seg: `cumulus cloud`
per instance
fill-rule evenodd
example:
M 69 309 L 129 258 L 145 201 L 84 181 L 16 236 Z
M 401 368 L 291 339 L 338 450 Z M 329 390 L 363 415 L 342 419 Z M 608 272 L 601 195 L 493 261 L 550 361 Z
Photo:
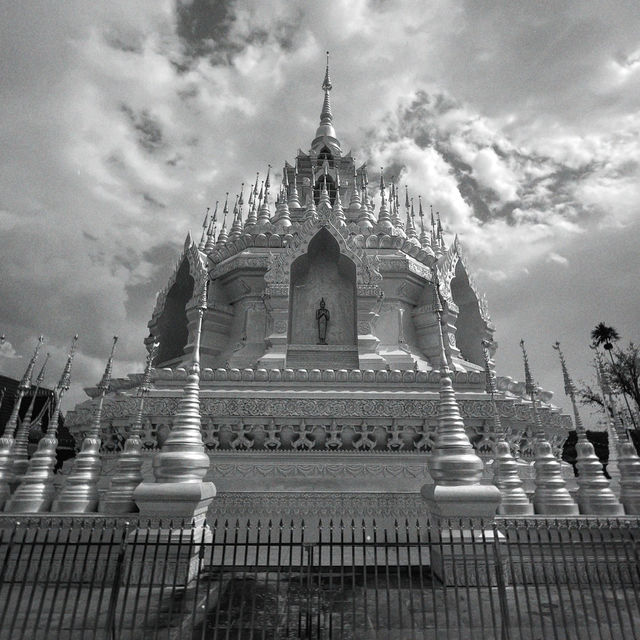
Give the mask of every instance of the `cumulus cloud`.
M 63 361 L 69 335 L 81 333 L 75 396 L 99 378 L 112 333 L 120 334 L 119 358 L 135 369 L 144 358 L 142 340 L 156 290 L 164 284 L 189 227 L 197 231 L 205 207 L 255 180 L 255 172 L 293 157 L 298 147 L 307 149 L 318 121 L 325 48 L 332 52 L 334 122 L 344 148 L 380 167 L 441 213 L 449 241 L 458 232 L 490 293 L 496 294 L 495 321 L 519 323 L 512 300 L 525 312 L 541 304 L 522 294 L 521 282 L 542 267 L 573 275 L 577 286 L 565 288 L 566 306 L 581 304 L 584 261 L 574 251 L 596 237 L 627 240 L 640 210 L 638 29 L 640 20 L 634 7 L 620 1 L 604 15 L 597 3 L 557 3 L 548 7 L 448 0 L 426 5 L 418 0 L 337 0 L 329 5 L 273 1 L 269 3 L 198 0 L 55 4 L 31 0 L 8 7 L 0 52 L 3 65 L 0 178 L 0 285 L 2 326 L 20 354 L 44 330 Z M 603 262 L 606 247 L 590 243 L 589 260 Z M 5 357 L 5 372 L 20 376 L 20 365 Z
M 0 358 L 11 359 L 19 359 L 23 357 L 21 354 L 16 353 L 15 349 L 9 341 L 5 340 L 0 343 Z

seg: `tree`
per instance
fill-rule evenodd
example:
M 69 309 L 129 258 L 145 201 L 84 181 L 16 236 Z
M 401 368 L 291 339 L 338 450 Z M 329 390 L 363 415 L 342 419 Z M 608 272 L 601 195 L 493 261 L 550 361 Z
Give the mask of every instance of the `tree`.
M 603 363 L 598 355 L 596 362 L 596 375 L 598 379 L 600 390 L 584 383 L 579 391 L 582 403 L 599 406 L 611 416 L 611 408 L 603 395 L 605 386 L 610 390 L 606 393 L 622 394 L 624 399 L 630 421 L 637 430 L 638 426 L 636 416 L 640 414 L 640 349 L 632 342 L 625 348 L 614 348 L 613 343 L 621 339 L 616 329 L 601 322 L 591 331 L 592 348 L 596 350 L 601 346 L 609 355 L 610 363 Z M 601 374 L 605 379 L 601 380 Z

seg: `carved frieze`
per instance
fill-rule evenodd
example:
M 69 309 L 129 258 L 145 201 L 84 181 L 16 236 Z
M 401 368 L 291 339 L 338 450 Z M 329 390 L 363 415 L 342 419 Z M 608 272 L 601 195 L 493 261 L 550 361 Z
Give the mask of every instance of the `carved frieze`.
M 420 514 L 425 513 L 423 497 L 418 493 L 403 493 L 361 494 L 333 493 L 327 495 L 311 492 L 297 492 L 293 495 L 254 493 L 234 493 L 222 492 L 215 498 L 215 514 L 224 513 L 226 517 L 247 515 L 270 518 L 275 516 L 284 518 L 343 517 L 349 523 L 353 518 L 372 517 L 397 517 L 403 522 L 409 514 Z
M 266 271 L 269 267 L 271 254 L 237 254 L 225 262 L 218 264 L 211 270 L 211 278 L 219 278 L 232 271 L 243 269 L 262 269 Z
M 234 477 L 243 478 L 250 477 L 273 478 L 284 478 L 299 477 L 303 478 L 318 477 L 375 478 L 430 478 L 427 464 L 409 464 L 389 463 L 379 464 L 375 462 L 351 463 L 282 463 L 248 462 L 244 461 L 236 463 L 217 462 L 214 457 L 211 464 L 213 477 L 221 477 L 225 478 Z
M 438 413 L 438 399 L 398 399 L 378 398 L 374 399 L 342 398 L 200 398 L 202 416 L 272 417 L 276 418 L 284 416 L 305 418 L 311 416 L 326 418 L 370 417 L 415 418 L 436 417 Z M 137 398 L 132 397 L 119 398 L 115 401 L 105 400 L 102 414 L 103 420 L 129 418 L 135 414 Z M 152 416 L 173 416 L 177 409 L 179 397 L 152 397 L 145 398 L 145 414 Z M 512 400 L 498 400 L 496 403 L 502 417 L 515 419 L 520 422 L 532 422 L 531 406 L 517 403 Z M 463 417 L 474 418 L 490 418 L 492 414 L 491 404 L 486 400 L 471 400 L 459 399 L 458 404 Z M 67 422 L 69 426 L 86 424 L 92 420 L 93 404 L 68 413 Z M 570 418 L 555 411 L 541 409 L 540 414 L 543 424 L 563 428 L 570 423 Z

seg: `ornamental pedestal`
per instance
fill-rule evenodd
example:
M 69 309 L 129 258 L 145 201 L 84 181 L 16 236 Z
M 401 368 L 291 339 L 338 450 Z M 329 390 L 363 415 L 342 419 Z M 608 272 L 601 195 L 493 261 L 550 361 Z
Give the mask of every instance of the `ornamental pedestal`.
M 186 585 L 199 575 L 202 547 L 212 540 L 211 533 L 205 522 L 207 510 L 216 494 L 215 484 L 209 482 L 150 482 L 140 484 L 134 492 L 134 499 L 140 511 L 140 530 L 132 535 L 159 549 L 158 554 L 152 559 L 147 557 L 146 545 L 135 544 L 131 558 L 132 572 L 141 583 L 152 586 L 165 584 Z M 145 529 L 145 518 L 149 524 Z
M 421 489 L 421 495 L 426 501 L 429 513 L 438 518 L 479 519 L 492 520 L 500 503 L 501 497 L 499 489 L 493 485 L 486 485 L 476 484 L 474 485 L 460 485 L 456 486 L 438 485 L 424 485 Z
M 139 509 L 141 518 L 147 517 L 162 520 L 184 521 L 185 526 L 203 526 L 207 510 L 216 493 L 215 485 L 211 482 L 143 482 L 134 490 L 134 499 Z

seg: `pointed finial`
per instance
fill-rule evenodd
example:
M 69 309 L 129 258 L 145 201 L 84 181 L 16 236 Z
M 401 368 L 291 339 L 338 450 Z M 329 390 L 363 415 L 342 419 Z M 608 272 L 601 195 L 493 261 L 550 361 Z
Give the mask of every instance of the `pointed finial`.
M 525 342 L 522 338 L 519 343 L 523 354 L 524 367 L 525 371 L 525 392 L 532 400 L 536 393 L 536 387 L 533 381 L 529 365 L 528 356 L 525 346 Z
M 207 207 L 202 227 L 202 232 L 199 244 L 198 243 L 198 248 L 200 251 L 204 251 L 206 244 L 209 223 L 208 221 L 209 211 L 209 207 Z
M 36 385 L 37 387 L 41 386 L 41 385 L 44 380 L 45 374 L 45 370 L 48 362 L 50 358 L 50 354 L 51 353 L 47 352 L 44 362 L 38 375 L 36 379 Z
M 268 164 L 268 169 L 266 177 L 265 185 L 265 189 L 267 192 L 270 188 L 270 172 L 271 166 L 272 165 Z
M 324 97 L 320 120 L 320 125 L 316 132 L 316 138 L 327 136 L 335 138 L 335 132 L 332 123 L 333 118 L 331 108 L 329 93 L 331 91 L 332 87 L 329 75 L 328 51 L 327 53 L 327 63 L 324 80 L 322 86 L 324 93 Z
M 408 209 L 409 209 L 410 205 L 410 200 L 408 190 L 408 185 L 405 185 L 405 208 Z
M 553 347 L 558 353 L 561 365 L 563 376 L 565 394 L 570 398 L 572 405 L 574 416 L 576 432 L 579 441 L 587 441 L 586 431 L 583 425 L 579 414 L 574 384 L 569 374 L 564 355 L 560 347 L 560 344 L 557 340 Z
M 244 188 L 245 184 L 243 181 L 241 184 L 241 189 L 239 197 L 238 202 L 239 207 L 242 207 L 244 204 Z
M 22 378 L 19 386 L 25 391 L 29 389 L 31 385 L 31 381 L 33 373 L 34 366 L 38 356 L 39 351 L 44 341 L 43 335 L 40 335 L 38 339 L 37 343 L 32 356 L 29 361 L 28 365 Z
M 118 336 L 114 336 L 110 353 L 101 381 L 98 383 L 97 388 L 106 393 L 109 389 L 112 373 L 113 360 L 116 344 L 118 340 Z
M 75 353 L 79 336 L 76 333 L 72 340 L 66 364 L 58 384 L 58 389 L 65 391 L 69 389 L 70 383 L 71 366 Z
M 443 313 L 443 308 L 440 290 L 439 274 L 437 269 L 434 265 L 433 271 L 432 269 L 433 277 L 432 283 L 433 289 L 433 307 L 435 312 L 439 315 Z
M 329 50 L 326 53 L 326 68 L 325 75 L 322 87 L 323 91 L 329 91 L 333 88 L 330 80 L 329 69 Z
M 494 430 L 499 438 L 503 438 L 504 434 L 500 417 L 495 400 L 495 395 L 497 392 L 495 373 L 491 368 L 490 363 L 490 352 L 491 342 L 485 339 L 481 341 L 483 353 L 484 368 L 485 372 L 486 391 L 490 395 L 492 406 L 494 422 Z
M 560 344 L 557 340 L 553 346 L 553 347 L 558 353 L 561 364 L 563 375 L 564 389 L 566 396 L 571 396 L 575 390 L 571 379 L 568 372 L 564 355 L 560 347 Z
M 525 342 L 521 338 L 520 343 L 521 349 L 523 353 L 523 358 L 525 373 L 525 393 L 531 398 L 533 420 L 536 433 L 536 437 L 539 441 L 544 440 L 546 436 L 539 413 L 537 409 L 537 389 L 530 370 L 527 352 L 525 348 Z

